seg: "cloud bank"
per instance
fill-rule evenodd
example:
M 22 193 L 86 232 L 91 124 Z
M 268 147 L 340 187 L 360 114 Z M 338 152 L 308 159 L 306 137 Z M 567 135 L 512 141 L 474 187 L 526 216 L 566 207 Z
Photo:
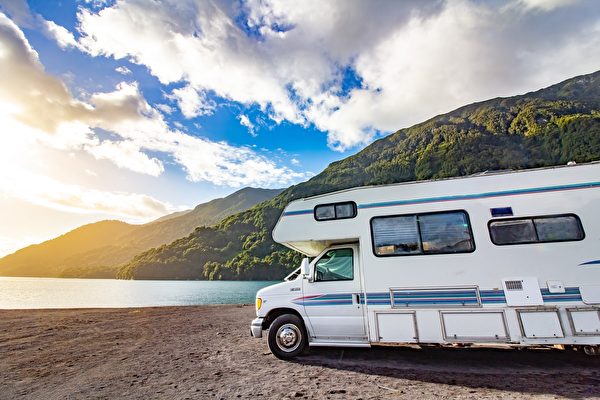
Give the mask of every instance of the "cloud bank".
M 5 176 L 0 175 L 3 184 L 0 193 L 6 193 L 26 202 L 61 211 L 80 214 L 106 214 L 120 217 L 131 222 L 145 222 L 181 209 L 144 194 L 116 192 L 91 189 L 78 185 L 67 184 L 51 178 L 22 172 L 18 172 Z
M 159 111 L 147 103 L 136 82 L 120 82 L 113 91 L 93 93 L 82 99 L 75 98 L 60 79 L 46 73 L 35 50 L 30 46 L 22 31 L 6 16 L 0 12 L 0 74 L 3 78 L 0 84 L 0 117 L 5 125 L 13 125 L 15 133 L 32 135 L 40 143 L 59 149 L 84 151 L 99 159 L 109 160 L 119 167 L 156 177 L 164 171 L 163 160 L 149 154 L 161 153 L 183 168 L 191 181 L 205 181 L 220 185 L 236 187 L 247 185 L 270 186 L 287 184 L 306 176 L 281 166 L 248 148 L 232 146 L 224 142 L 215 142 L 170 128 Z M 192 116 L 210 112 L 212 104 L 204 99 L 195 91 L 185 88 L 173 91 L 184 113 Z
M 202 107 L 209 93 L 247 106 L 258 105 L 275 124 L 284 121 L 302 125 L 310 124 L 327 133 L 330 148 L 341 150 L 366 144 L 378 133 L 393 131 L 470 102 L 503 95 L 511 95 L 538 88 L 575 75 L 595 71 L 600 65 L 600 5 L 594 1 L 552 0 L 514 0 L 510 2 L 446 1 L 375 1 L 345 0 L 292 2 L 281 0 L 251 0 L 240 2 L 169 0 L 149 3 L 142 0 L 121 0 L 101 9 L 80 8 L 78 45 L 91 55 L 125 59 L 144 66 L 164 84 L 184 82 L 186 91 L 178 94 L 178 103 L 185 116 L 192 117 L 211 110 Z M 354 84 L 348 85 L 348 76 L 354 77 Z

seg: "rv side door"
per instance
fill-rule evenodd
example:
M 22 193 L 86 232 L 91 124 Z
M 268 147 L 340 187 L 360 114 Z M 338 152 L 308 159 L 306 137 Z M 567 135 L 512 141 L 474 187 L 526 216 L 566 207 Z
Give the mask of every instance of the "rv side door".
M 305 312 L 312 327 L 313 338 L 317 340 L 362 341 L 366 340 L 366 335 L 363 311 L 363 306 L 360 302 L 361 290 L 358 246 L 349 245 L 330 248 L 312 263 L 314 281 L 303 280 L 303 301 Z

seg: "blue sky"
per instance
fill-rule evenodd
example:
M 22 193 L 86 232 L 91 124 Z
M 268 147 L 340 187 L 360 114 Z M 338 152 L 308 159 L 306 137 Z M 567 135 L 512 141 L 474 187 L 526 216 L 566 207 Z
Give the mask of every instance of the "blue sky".
M 309 173 L 317 173 L 324 169 L 329 163 L 354 153 L 354 148 L 336 152 L 327 146 L 327 136 L 312 125 L 303 126 L 287 122 L 277 123 L 268 119 L 257 105 L 237 103 L 209 92 L 208 99 L 215 102 L 217 106 L 210 115 L 203 115 L 193 118 L 185 118 L 174 102 L 165 99 L 165 93 L 185 86 L 184 81 L 164 85 L 142 65 L 138 65 L 127 60 L 102 57 L 91 57 L 87 54 L 71 49 L 61 49 L 57 42 L 39 30 L 25 28 L 24 31 L 32 47 L 39 53 L 40 59 L 48 73 L 66 78 L 65 82 L 73 92 L 84 90 L 89 92 L 110 91 L 121 81 L 136 81 L 140 86 L 141 92 L 150 104 L 170 104 L 173 108 L 173 114 L 165 114 L 165 119 L 171 124 L 180 123 L 189 134 L 209 138 L 214 141 L 225 141 L 236 146 L 249 146 L 298 170 Z M 56 3 L 44 1 L 29 1 L 30 11 L 58 24 L 72 32 L 76 32 L 78 8 L 83 7 L 87 3 L 78 1 L 65 1 Z M 347 66 L 340 81 L 346 94 L 352 89 L 360 86 L 360 78 Z M 241 125 L 239 116 L 246 115 L 256 128 L 254 132 Z M 126 67 L 132 74 L 123 75 L 115 70 L 120 67 Z M 292 158 L 302 161 L 300 167 L 289 162 Z M 173 172 L 185 179 L 185 174 L 175 167 Z M 225 185 L 221 193 L 226 194 L 233 191 Z
M 83 224 L 109 218 L 139 223 L 225 195 L 246 186 L 276 188 L 301 182 L 322 171 L 330 162 L 352 155 L 380 137 L 471 102 L 524 93 L 600 68 L 600 3 L 591 0 L 429 1 L 342 0 L 293 2 L 278 0 L 166 0 L 151 2 L 140 0 L 91 0 L 49 1 L 0 0 L 0 123 L 5 129 L 0 138 L 0 218 L 0 256 L 28 244 L 42 241 Z

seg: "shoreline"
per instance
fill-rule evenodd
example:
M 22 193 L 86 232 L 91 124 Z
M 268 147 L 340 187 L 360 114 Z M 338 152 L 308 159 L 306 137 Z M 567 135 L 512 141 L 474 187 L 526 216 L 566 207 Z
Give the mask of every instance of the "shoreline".
M 77 307 L 69 308 L 65 307 L 47 308 L 0 308 L 0 315 L 2 312 L 37 311 L 47 311 L 51 312 L 60 311 L 112 311 L 117 312 L 121 311 L 123 312 L 135 309 L 145 310 L 146 309 L 161 309 L 170 308 L 175 309 L 186 308 L 209 307 L 224 307 L 228 306 L 235 307 L 255 307 L 255 305 L 250 303 L 213 303 L 209 304 L 196 304 L 168 305 L 135 306 L 109 307 Z
M 134 398 L 229 399 L 244 398 L 377 399 L 420 398 L 497 399 L 600 398 L 600 358 L 587 357 L 577 352 L 546 350 L 428 348 L 423 349 L 379 347 L 365 349 L 314 348 L 306 355 L 291 361 L 277 360 L 268 349 L 265 338 L 255 339 L 249 336 L 249 324 L 255 313 L 253 305 L 211 305 L 197 306 L 171 306 L 132 308 L 111 308 L 0 310 L 0 399 L 25 398 Z

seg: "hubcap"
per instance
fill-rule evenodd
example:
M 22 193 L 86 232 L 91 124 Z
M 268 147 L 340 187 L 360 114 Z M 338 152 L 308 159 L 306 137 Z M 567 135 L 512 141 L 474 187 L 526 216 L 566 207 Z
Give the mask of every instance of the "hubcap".
M 600 347 L 593 345 L 588 345 L 583 348 L 585 354 L 591 356 L 596 356 L 600 355 Z
M 300 329 L 296 325 L 292 324 L 284 324 L 278 329 L 276 337 L 276 342 L 279 349 L 285 352 L 291 352 L 297 349 L 301 343 L 302 335 Z

